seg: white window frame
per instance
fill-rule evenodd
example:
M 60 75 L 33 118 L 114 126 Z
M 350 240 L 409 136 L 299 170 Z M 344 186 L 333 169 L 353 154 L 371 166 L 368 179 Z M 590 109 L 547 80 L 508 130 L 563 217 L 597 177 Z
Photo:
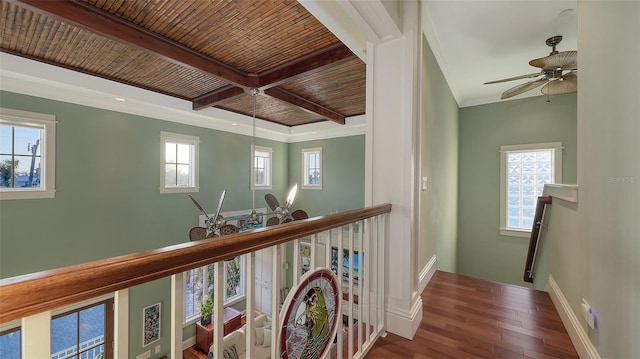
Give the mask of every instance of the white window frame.
M 199 192 L 199 137 L 161 131 L 160 136 L 161 140 L 160 147 L 161 151 L 160 168 L 160 193 L 182 193 Z M 185 144 L 189 145 L 191 150 L 190 157 L 190 182 L 188 186 L 167 186 L 165 182 L 166 172 L 166 143 L 172 143 Z
M 251 178 L 250 183 L 250 189 L 264 190 L 268 190 L 272 189 L 272 174 L 273 156 L 273 152 L 272 148 L 263 146 L 251 145 L 251 165 L 250 174 Z M 265 169 L 265 183 L 261 184 L 256 184 L 255 181 L 256 159 L 256 152 L 263 152 L 268 153 Z
M 323 160 L 322 147 L 314 148 L 302 149 L 302 175 L 301 188 L 308 189 L 323 189 Z M 319 183 L 315 184 L 309 184 L 307 175 L 309 171 L 309 162 L 308 158 L 309 154 L 314 154 L 318 152 L 319 158 Z
M 55 181 L 56 155 L 55 151 L 56 147 L 56 119 L 55 115 L 46 114 L 17 110 L 4 108 L 0 108 L 0 123 L 19 126 L 41 128 L 43 131 L 40 148 L 41 156 L 40 160 L 41 172 L 41 188 L 0 188 L 0 200 L 29 199 L 55 198 Z
M 553 170 L 553 179 L 555 184 L 562 183 L 562 151 L 563 147 L 561 142 L 552 142 L 548 143 L 525 144 L 519 145 L 506 145 L 500 147 L 500 159 L 501 163 L 500 168 L 500 223 L 499 230 L 501 235 L 519 237 L 530 237 L 531 230 L 508 227 L 507 216 L 507 168 L 508 154 L 511 152 L 522 152 L 548 150 L 553 150 L 552 160 Z

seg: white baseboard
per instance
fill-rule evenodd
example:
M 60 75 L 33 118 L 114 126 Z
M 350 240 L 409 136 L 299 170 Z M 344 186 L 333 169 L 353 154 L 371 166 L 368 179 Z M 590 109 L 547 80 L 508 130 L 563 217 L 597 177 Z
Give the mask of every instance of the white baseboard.
M 419 277 L 419 288 L 418 292 L 421 294 L 424 290 L 438 268 L 437 267 L 437 259 L 435 254 L 432 257 L 421 271 Z
M 385 315 L 386 319 L 386 331 L 387 331 L 405 338 L 412 340 L 419 326 L 422 319 L 422 300 L 420 296 L 418 296 L 410 311 L 402 310 L 404 309 L 394 308 L 387 306 Z
M 193 336 L 186 339 L 182 342 L 182 349 L 184 350 L 188 348 L 196 345 L 196 338 L 197 337 Z
M 601 359 L 601 358 L 597 350 L 591 341 L 588 335 L 580 323 L 578 318 L 571 308 L 569 304 L 554 278 L 550 275 L 545 289 L 549 294 L 556 308 L 575 348 L 580 358 L 597 359 Z

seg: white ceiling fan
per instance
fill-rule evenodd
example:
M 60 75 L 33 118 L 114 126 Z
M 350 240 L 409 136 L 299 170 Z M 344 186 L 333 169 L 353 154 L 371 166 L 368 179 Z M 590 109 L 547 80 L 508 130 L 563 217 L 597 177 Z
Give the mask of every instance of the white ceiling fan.
M 546 44 L 552 48 L 551 53 L 547 56 L 529 61 L 530 65 L 541 69 L 540 72 L 487 82 L 484 84 L 492 84 L 524 79 L 535 79 L 511 88 L 502 93 L 501 99 L 506 99 L 536 88 L 543 85 L 541 92 L 546 95 L 553 95 L 577 92 L 577 50 L 558 52 L 555 47 L 562 41 L 562 36 L 554 36 L 546 40 Z

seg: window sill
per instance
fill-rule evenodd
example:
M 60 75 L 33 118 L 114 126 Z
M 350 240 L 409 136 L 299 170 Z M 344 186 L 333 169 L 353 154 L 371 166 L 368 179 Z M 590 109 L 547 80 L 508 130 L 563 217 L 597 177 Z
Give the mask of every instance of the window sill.
M 500 235 L 505 236 L 517 237 L 526 238 L 530 238 L 531 234 L 530 230 L 519 229 L 509 228 L 499 228 L 500 234 Z
M 159 190 L 161 194 L 170 193 L 190 193 L 199 192 L 199 187 L 160 187 Z
M 48 189 L 38 190 L 10 189 L 12 190 L 6 190 L 0 191 L 0 200 L 9 200 L 32 199 L 38 199 L 55 198 L 55 190 Z
M 303 189 L 307 189 L 322 190 L 322 185 L 302 185 L 301 188 Z

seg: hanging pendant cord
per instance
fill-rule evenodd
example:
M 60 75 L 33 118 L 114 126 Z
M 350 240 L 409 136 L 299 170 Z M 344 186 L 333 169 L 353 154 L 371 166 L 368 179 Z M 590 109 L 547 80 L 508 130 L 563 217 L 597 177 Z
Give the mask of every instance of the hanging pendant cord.
M 256 134 L 256 116 L 257 98 L 258 90 L 253 88 L 252 93 L 254 102 L 253 117 L 253 133 L 251 157 L 250 163 L 251 162 L 253 177 L 251 180 L 252 182 L 252 216 L 256 215 L 255 206 L 255 186 L 256 188 L 255 179 L 255 174 L 252 169 L 255 169 L 255 156 Z

